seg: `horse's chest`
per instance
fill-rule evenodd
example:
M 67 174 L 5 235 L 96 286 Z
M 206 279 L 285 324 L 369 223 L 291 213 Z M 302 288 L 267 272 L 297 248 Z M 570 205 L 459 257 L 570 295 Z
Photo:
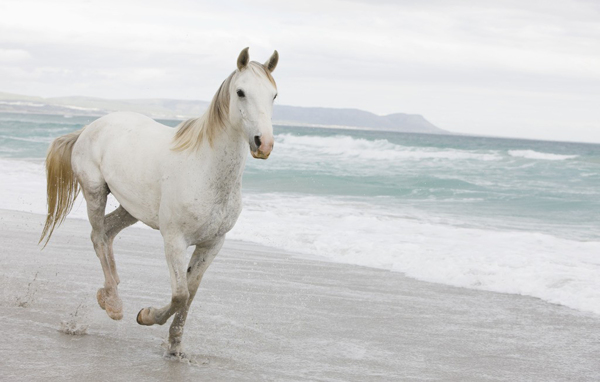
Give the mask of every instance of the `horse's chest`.
M 208 211 L 198 214 L 194 218 L 195 223 L 191 228 L 190 233 L 192 237 L 192 241 L 199 242 L 213 239 L 224 235 L 233 228 L 241 211 L 241 199 L 234 198 L 225 203 L 213 205 Z
M 215 208 L 208 223 L 209 225 L 206 230 L 216 236 L 221 236 L 228 232 L 228 231 L 232 229 L 238 217 L 241 210 L 241 204 L 239 209 L 234 204 L 230 204 L 225 207 L 221 208 Z

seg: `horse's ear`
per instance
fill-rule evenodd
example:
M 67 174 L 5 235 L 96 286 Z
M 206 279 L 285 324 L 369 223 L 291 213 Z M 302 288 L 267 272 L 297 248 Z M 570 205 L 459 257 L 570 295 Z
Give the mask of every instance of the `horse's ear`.
M 249 52 L 249 47 L 247 47 L 243 49 L 239 55 L 237 62 L 237 66 L 240 71 L 246 67 L 248 65 L 249 61 L 249 55 L 248 50 Z
M 273 72 L 275 69 L 277 65 L 279 58 L 279 56 L 277 50 L 274 50 L 273 54 L 272 55 L 269 59 L 264 65 L 269 72 Z

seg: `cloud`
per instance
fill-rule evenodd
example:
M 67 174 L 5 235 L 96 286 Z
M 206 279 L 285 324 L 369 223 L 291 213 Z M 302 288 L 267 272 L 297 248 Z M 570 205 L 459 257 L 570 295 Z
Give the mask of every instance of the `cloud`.
M 0 90 L 52 96 L 76 94 L 107 97 L 210 99 L 220 83 L 235 67 L 235 59 L 242 48 L 250 46 L 251 58 L 263 62 L 277 48 L 282 58 L 275 74 L 280 90 L 278 102 L 303 106 L 354 107 L 381 113 L 406 112 L 423 114 L 441 127 L 462 132 L 486 134 L 523 134 L 536 126 L 556 126 L 539 134 L 555 134 L 577 121 L 578 137 L 600 140 L 600 134 L 589 131 L 600 118 L 599 112 L 579 107 L 598 101 L 597 90 L 600 85 L 600 30 L 597 26 L 600 7 L 593 1 L 427 1 L 366 1 L 313 0 L 286 2 L 272 0 L 213 2 L 171 0 L 167 7 L 163 1 L 51 1 L 4 0 L 0 6 L 0 72 L 14 74 L 0 76 Z M 509 125 L 520 125 L 519 129 L 506 130 Z M 556 113 L 557 108 L 563 108 L 563 118 Z
M 19 49 L 0 49 L 0 63 L 12 63 L 21 62 L 27 60 L 31 58 L 31 54 L 25 50 Z

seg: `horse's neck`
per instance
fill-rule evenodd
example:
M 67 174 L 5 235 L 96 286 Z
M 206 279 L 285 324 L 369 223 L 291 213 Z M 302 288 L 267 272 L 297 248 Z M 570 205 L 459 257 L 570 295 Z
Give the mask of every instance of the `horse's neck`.
M 211 179 L 218 184 L 217 189 L 225 191 L 241 185 L 241 178 L 248 153 L 248 144 L 241 133 L 237 133 L 231 126 L 227 126 L 228 131 L 220 131 L 214 138 L 212 145 L 204 146 L 209 151 Z

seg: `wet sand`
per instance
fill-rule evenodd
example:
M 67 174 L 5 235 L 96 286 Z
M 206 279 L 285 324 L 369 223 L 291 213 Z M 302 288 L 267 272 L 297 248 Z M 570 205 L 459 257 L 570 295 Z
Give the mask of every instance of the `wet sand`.
M 161 345 L 167 335 L 168 326 L 140 327 L 134 320 L 141 307 L 165 305 L 170 297 L 170 284 L 160 236 L 156 231 L 132 227 L 122 232 L 115 242 L 116 261 L 121 280 L 120 292 L 124 305 L 123 321 L 111 321 L 96 303 L 95 292 L 103 283 L 102 271 L 89 239 L 89 222 L 69 218 L 56 232 L 49 246 L 43 251 L 36 245 L 43 222 L 43 216 L 0 209 L 0 315 L 2 319 L 0 349 L 0 379 L 8 381 L 185 381 L 190 380 L 223 381 L 376 381 L 600 381 L 600 316 L 584 313 L 533 298 L 464 289 L 412 280 L 396 273 L 305 258 L 249 243 L 228 241 L 205 276 L 189 316 L 183 341 L 190 362 L 165 359 Z M 86 333 L 82 335 L 66 334 L 68 327 Z

